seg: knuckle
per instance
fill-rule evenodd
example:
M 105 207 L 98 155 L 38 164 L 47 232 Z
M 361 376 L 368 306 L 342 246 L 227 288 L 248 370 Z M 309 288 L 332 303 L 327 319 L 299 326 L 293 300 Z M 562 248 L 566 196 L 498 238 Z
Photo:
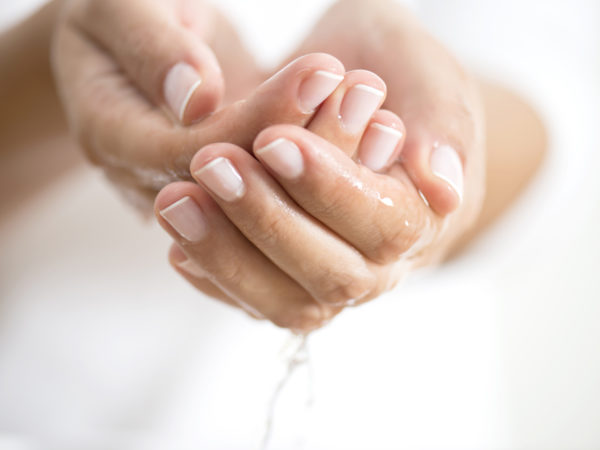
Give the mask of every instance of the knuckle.
M 277 245 L 281 235 L 286 228 L 286 216 L 276 211 L 273 213 L 266 213 L 258 217 L 258 222 L 255 233 L 257 234 L 257 237 L 265 246 L 272 247 Z
M 310 206 L 314 211 L 314 215 L 318 217 L 329 218 L 334 218 L 339 221 L 343 221 L 347 215 L 347 212 L 344 207 L 346 206 L 348 201 L 346 195 L 340 195 L 340 192 L 346 192 L 346 190 L 337 188 L 336 184 L 332 189 L 316 196 L 315 200 L 315 204 Z
M 318 173 L 315 177 L 314 183 L 311 187 L 312 193 L 309 199 L 307 199 L 309 209 L 312 211 L 313 216 L 321 218 L 324 220 L 330 219 L 336 222 L 341 222 L 352 218 L 348 216 L 355 208 L 349 208 L 349 200 L 354 194 L 349 188 L 349 183 L 348 179 L 342 176 L 331 176 L 331 172 L 327 169 L 319 169 Z
M 368 295 L 375 288 L 375 276 L 367 270 L 357 270 L 352 272 L 330 273 L 323 275 L 319 281 L 319 287 L 320 291 L 318 297 L 321 302 L 333 305 L 339 305 L 350 304 L 358 301 Z
M 408 252 L 419 239 L 421 235 L 421 231 L 404 220 L 401 224 L 381 234 L 381 237 L 370 251 L 368 255 L 370 259 L 379 264 L 389 264 L 395 262 Z
M 240 263 L 235 261 L 228 260 L 225 264 L 223 264 L 216 268 L 212 267 L 207 270 L 218 283 L 226 288 L 230 286 L 241 286 L 244 281 L 244 272 Z

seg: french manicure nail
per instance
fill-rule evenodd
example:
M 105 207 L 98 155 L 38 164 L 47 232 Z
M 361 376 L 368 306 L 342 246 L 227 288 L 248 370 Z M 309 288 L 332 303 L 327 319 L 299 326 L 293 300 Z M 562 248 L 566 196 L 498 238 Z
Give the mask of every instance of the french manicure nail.
M 372 123 L 363 136 L 359 152 L 359 157 L 360 163 L 374 171 L 378 171 L 382 169 L 388 164 L 390 159 L 402 137 L 402 132 L 396 129 L 377 123 Z
M 278 138 L 267 145 L 255 151 L 255 154 L 261 158 L 264 162 L 278 174 L 284 178 L 289 179 L 293 179 L 301 175 L 304 169 L 303 157 L 298 147 L 295 143 L 283 138 Z
M 463 168 L 461 160 L 457 152 L 449 145 L 435 146 L 430 157 L 430 166 L 433 174 L 447 182 L 457 194 L 460 201 L 462 201 L 463 193 Z
M 340 108 L 340 116 L 342 123 L 347 131 L 352 134 L 360 132 L 366 125 L 372 115 L 377 109 L 385 93 L 368 85 L 358 84 L 348 90 Z
M 214 193 L 222 199 L 226 201 L 232 201 L 242 197 L 245 191 L 245 187 L 242 178 L 238 172 L 233 166 L 229 160 L 223 157 L 218 157 L 211 161 L 193 174 L 204 184 Z
M 256 319 L 261 320 L 265 319 L 265 316 L 261 313 L 255 308 L 249 304 L 243 301 L 236 298 L 232 299 L 236 302 L 239 307 L 252 317 Z
M 208 273 L 194 261 L 190 259 L 187 259 L 177 264 L 177 266 L 187 273 L 197 278 L 207 278 Z
M 201 209 L 191 197 L 185 196 L 159 212 L 162 217 L 185 239 L 191 242 L 198 242 L 204 238 L 208 230 L 208 226 Z
M 164 96 L 166 101 L 172 112 L 176 115 L 180 122 L 183 122 L 188 104 L 193 94 L 202 82 L 201 78 L 196 69 L 186 63 L 178 63 L 169 70 L 164 82 Z
M 344 78 L 344 76 L 321 70 L 318 70 L 306 78 L 299 87 L 298 96 L 299 105 L 302 111 L 308 113 L 312 112 L 334 91 Z

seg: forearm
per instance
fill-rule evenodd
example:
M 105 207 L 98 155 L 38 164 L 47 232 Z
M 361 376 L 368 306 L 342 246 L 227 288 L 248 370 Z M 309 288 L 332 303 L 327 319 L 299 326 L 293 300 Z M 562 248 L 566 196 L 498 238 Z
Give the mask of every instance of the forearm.
M 50 65 L 50 45 L 53 27 L 60 7 L 60 1 L 54 1 L 45 6 L 26 20 L 16 25 L 0 36 L 0 97 L 3 101 L 0 105 L 0 156 L 4 157 L 8 154 L 28 148 L 32 145 L 46 139 L 66 132 L 66 125 L 54 86 Z
M 50 44 L 55 20 L 61 3 L 56 1 L 47 5 L 23 22 L 15 26 L 0 36 L 0 152 L 0 178 L 3 187 L 0 191 L 0 222 L 14 213 L 15 208 L 56 179 L 62 176 L 82 160 L 68 135 L 66 122 L 54 86 L 50 65 Z

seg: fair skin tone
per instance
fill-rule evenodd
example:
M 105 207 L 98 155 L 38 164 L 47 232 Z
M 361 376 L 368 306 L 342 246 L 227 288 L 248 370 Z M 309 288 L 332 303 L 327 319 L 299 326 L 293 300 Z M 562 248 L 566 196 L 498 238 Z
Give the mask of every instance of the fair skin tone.
M 345 306 L 371 300 L 397 283 L 399 279 L 416 266 L 429 264 L 442 256 L 458 234 L 469 226 L 479 208 L 483 179 L 482 130 L 481 110 L 474 88 L 455 62 L 419 28 L 405 19 L 402 11 L 390 19 L 389 7 L 383 16 L 376 14 L 364 25 L 365 29 L 384 29 L 389 19 L 406 26 L 397 35 L 386 33 L 386 44 L 397 53 L 406 53 L 414 62 L 408 65 L 401 59 L 384 58 L 386 47 L 364 48 L 374 44 L 347 25 L 365 17 L 363 11 L 346 2 L 336 6 L 323 19 L 300 49 L 299 53 L 323 48 L 355 67 L 368 65 L 378 72 L 387 72 L 388 90 L 387 107 L 409 118 L 411 127 L 407 127 L 409 140 L 402 149 L 402 164 L 395 163 L 376 174 L 355 162 L 361 136 L 348 136 L 339 125 L 339 106 L 333 93 L 307 128 L 313 135 L 293 127 L 270 127 L 259 135 L 253 144 L 254 154 L 263 165 L 254 165 L 244 149 L 226 145 L 204 147 L 194 158 L 189 169 L 193 175 L 218 157 L 228 158 L 246 183 L 244 196 L 231 201 L 224 200 L 198 175 L 196 180 L 203 188 L 189 184 L 172 184 L 161 192 L 156 202 L 158 219 L 179 244 L 180 250 L 173 250 L 170 259 L 181 267 L 181 260 L 193 261 L 204 277 L 195 276 L 190 263 L 184 262 L 183 271 L 201 289 L 214 285 L 236 302 L 246 304 L 280 326 L 308 329 L 330 319 Z M 462 205 L 451 185 L 433 174 L 428 161 L 435 140 L 461 149 L 461 159 L 467 161 Z M 186 196 L 191 197 L 207 217 L 207 233 L 198 242 L 190 242 L 160 216 L 160 211 Z M 301 151 L 305 168 L 300 176 L 289 179 L 271 168 L 258 149 L 281 138 L 294 142 Z M 210 230 L 215 227 L 223 237 L 224 229 L 220 219 L 210 217 L 221 213 L 233 224 L 230 238 L 219 242 Z M 425 50 L 436 59 L 434 71 L 429 60 L 421 61 L 411 52 L 416 38 L 420 51 Z M 240 242 L 233 254 L 224 254 L 223 247 L 232 242 Z M 416 36 L 405 49 L 401 44 L 406 34 Z M 260 287 L 275 279 L 268 292 Z M 428 199 L 429 206 L 422 201 L 420 191 Z M 447 99 L 439 96 L 440 84 Z M 391 207 L 380 199 L 390 199 Z M 370 4 L 367 12 L 378 8 Z
M 385 3 L 342 2 L 327 13 L 298 51 L 302 57 L 259 85 L 262 76 L 225 21 L 209 8 L 184 17 L 202 17 L 202 21 L 177 28 L 184 2 L 111 2 L 77 1 L 69 3 L 55 37 L 54 66 L 72 127 L 91 156 L 117 184 L 140 199 L 153 198 L 157 190 L 178 177 L 195 181 L 169 183 L 156 198 L 155 209 L 159 222 L 177 243 L 170 252 L 170 262 L 187 280 L 203 292 L 288 328 L 305 331 L 320 326 L 350 303 L 369 301 L 391 287 L 410 269 L 440 260 L 475 221 L 482 201 L 484 177 L 483 113 L 475 87 L 445 50 L 432 40 L 404 10 L 391 8 Z M 165 94 L 165 73 L 181 59 L 194 63 L 203 80 L 181 112 Z M 384 93 L 365 122 L 349 131 L 343 120 L 344 101 L 358 84 Z M 202 231 L 188 240 L 160 213 L 184 198 L 202 212 Z M 433 149 L 448 145 L 458 153 L 464 173 L 462 192 L 432 171 L 430 162 Z M 366 153 L 374 123 L 402 134 L 383 166 L 368 168 Z M 302 83 L 318 71 L 340 75 L 340 82 L 316 108 L 303 108 Z M 232 198 L 211 184 L 210 169 L 200 170 L 224 157 L 240 176 L 244 187 Z M 296 145 L 303 168 L 291 175 L 260 149 L 282 138 Z M 166 40 L 181 53 L 149 41 L 159 28 L 172 36 Z M 199 34 L 207 45 L 186 47 L 191 32 Z M 385 39 L 372 35 L 345 32 L 356 27 L 377 30 Z M 241 61 L 245 77 L 234 67 Z

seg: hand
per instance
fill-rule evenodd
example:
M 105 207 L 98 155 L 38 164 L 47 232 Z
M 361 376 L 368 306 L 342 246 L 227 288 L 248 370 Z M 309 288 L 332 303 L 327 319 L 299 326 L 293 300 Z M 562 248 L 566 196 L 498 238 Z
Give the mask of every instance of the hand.
M 388 86 L 389 92 L 384 106 L 402 117 L 407 129 L 407 140 L 402 156 L 404 168 L 417 188 L 441 217 L 455 211 L 451 221 L 459 223 L 457 233 L 461 232 L 473 222 L 480 210 L 484 193 L 485 163 L 484 135 L 485 131 L 482 101 L 476 85 L 445 48 L 426 31 L 412 13 L 393 0 L 377 0 L 366 2 L 359 0 L 341 0 L 327 11 L 299 48 L 297 54 L 316 51 L 324 51 L 336 56 L 349 68 L 358 67 L 371 70 L 383 78 Z
M 246 305 L 254 316 L 264 316 L 280 326 L 304 330 L 316 328 L 339 312 L 342 305 L 364 302 L 392 287 L 411 268 L 440 261 L 456 239 L 470 226 L 479 211 L 483 192 L 484 159 L 482 116 L 477 93 L 453 59 L 401 10 L 384 10 L 361 2 L 340 2 L 323 19 L 299 52 L 325 50 L 333 53 L 353 68 L 364 65 L 387 75 L 391 92 L 385 105 L 407 117 L 408 136 L 398 164 L 386 165 L 385 175 L 377 175 L 351 161 L 355 149 L 338 136 L 334 120 L 330 133 L 322 128 L 311 134 L 300 129 L 276 127 L 265 130 L 253 145 L 263 167 L 233 146 L 222 144 L 202 149 L 192 163 L 192 172 L 217 159 L 215 167 L 232 168 L 244 183 L 243 196 L 224 201 L 201 176 L 207 169 L 194 175 L 205 191 L 190 183 L 167 186 L 156 201 L 158 218 L 179 244 L 171 250 L 170 261 L 196 287 L 229 303 Z M 303 164 L 302 175 L 291 180 L 277 172 L 259 149 L 279 136 L 295 143 Z M 201 233 L 197 241 L 185 239 L 166 219 L 171 205 L 171 219 L 179 215 L 177 207 L 193 210 Z M 350 34 L 358 25 L 364 32 Z M 360 147 L 370 140 L 366 134 Z
M 64 2 L 62 14 L 54 36 L 52 59 L 56 80 L 71 127 L 91 160 L 105 169 L 108 176 L 127 192 L 139 199 L 153 199 L 158 189 L 170 181 L 188 177 L 187 168 L 191 156 L 203 139 L 187 128 L 182 128 L 179 124 L 188 125 L 215 111 L 220 104 L 246 96 L 262 77 L 253 59 L 242 45 L 230 24 L 214 8 L 201 0 L 69 0 Z
M 57 80 L 72 128 L 91 160 L 102 167 L 127 196 L 142 207 L 153 201 L 158 190 L 171 181 L 190 179 L 189 162 L 197 149 L 210 143 L 225 141 L 234 143 L 249 150 L 256 135 L 269 124 L 285 123 L 303 126 L 309 123 L 319 105 L 341 82 L 345 69 L 339 61 L 327 54 L 309 54 L 296 59 L 262 83 L 263 77 L 228 23 L 213 9 L 204 3 L 191 0 L 136 0 L 125 2 L 118 0 L 69 0 L 55 36 L 53 59 Z M 227 85 L 222 103 L 224 81 Z
M 155 209 L 158 220 L 177 242 L 171 253 L 171 263 L 197 288 L 230 304 L 240 306 L 255 317 L 265 317 L 282 327 L 305 331 L 321 326 L 345 306 L 370 300 L 394 285 L 412 263 L 408 256 L 417 252 L 434 237 L 429 228 L 435 214 L 422 200 L 397 161 L 403 145 L 404 129 L 401 120 L 391 112 L 378 109 L 385 97 L 385 83 L 368 72 L 352 71 L 321 106 L 306 129 L 289 125 L 271 126 L 260 133 L 253 143 L 254 158 L 246 149 L 227 143 L 207 145 L 195 155 L 189 169 L 198 183 L 173 183 L 164 188 L 157 197 Z

